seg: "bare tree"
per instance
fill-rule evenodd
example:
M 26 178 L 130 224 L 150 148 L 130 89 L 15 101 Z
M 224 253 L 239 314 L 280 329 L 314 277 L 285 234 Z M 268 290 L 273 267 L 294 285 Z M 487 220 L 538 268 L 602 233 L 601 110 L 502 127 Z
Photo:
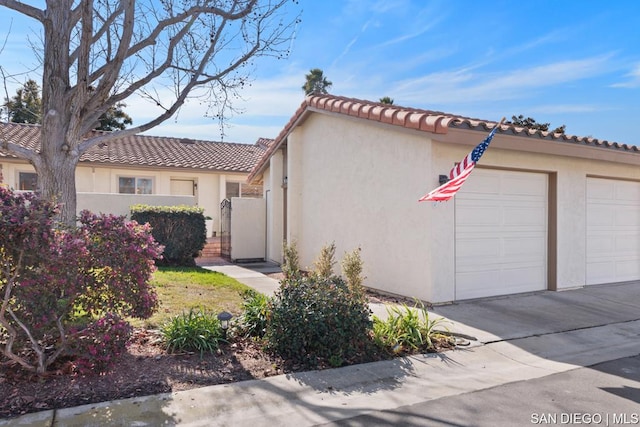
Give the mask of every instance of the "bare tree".
M 218 118 L 223 119 L 231 101 L 248 81 L 254 59 L 261 56 L 286 57 L 297 18 L 287 19 L 286 4 L 298 2 L 289 0 L 47 0 L 44 10 L 16 0 L 0 0 L 0 5 L 18 12 L 40 23 L 43 36 L 41 51 L 34 53 L 42 55 L 42 106 L 41 147 L 39 151 L 30 150 L 5 139 L 0 141 L 3 148 L 29 161 L 35 167 L 38 177 L 38 187 L 43 196 L 61 203 L 61 221 L 74 223 L 76 206 L 75 171 L 80 156 L 92 147 L 109 140 L 146 131 L 173 116 L 190 96 L 205 99 Z M 127 129 L 91 137 L 89 133 L 102 114 L 135 94 L 142 95 L 158 108 L 158 115 L 149 121 Z

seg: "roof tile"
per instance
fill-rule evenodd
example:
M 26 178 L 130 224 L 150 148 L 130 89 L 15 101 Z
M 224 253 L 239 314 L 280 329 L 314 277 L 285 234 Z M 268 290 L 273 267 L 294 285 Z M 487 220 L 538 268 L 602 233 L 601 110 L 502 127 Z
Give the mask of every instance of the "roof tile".
M 248 144 L 217 142 L 181 138 L 140 135 L 135 135 L 111 140 L 93 147 L 81 156 L 80 163 L 99 163 L 117 165 L 156 167 L 172 167 L 190 169 L 212 170 L 235 172 L 250 172 L 274 141 L 261 137 L 255 145 Z M 1 135 L 9 142 L 29 148 L 39 150 L 40 146 L 40 126 L 14 123 L 0 123 Z M 4 150 L 0 149 L 0 158 L 17 157 Z M 93 131 L 89 136 L 96 136 L 106 133 L 101 131 Z
M 252 180 L 265 168 L 269 158 L 278 149 L 289 133 L 309 108 L 328 111 L 337 112 L 348 116 L 377 121 L 400 127 L 439 134 L 446 134 L 449 128 L 459 128 L 486 131 L 494 127 L 499 123 L 434 111 L 424 110 L 337 96 L 325 94 L 308 96 L 303 102 L 250 173 L 248 180 Z M 518 136 L 533 137 L 556 140 L 562 142 L 581 143 L 611 149 L 638 152 L 640 147 L 594 139 L 540 131 L 509 125 L 502 125 L 498 131 Z

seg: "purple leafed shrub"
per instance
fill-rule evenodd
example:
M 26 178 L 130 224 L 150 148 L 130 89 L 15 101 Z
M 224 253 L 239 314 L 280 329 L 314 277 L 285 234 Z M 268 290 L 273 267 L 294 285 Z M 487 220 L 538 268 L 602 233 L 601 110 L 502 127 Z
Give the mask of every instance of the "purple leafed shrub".
M 26 369 L 42 373 L 61 355 L 69 353 L 79 345 L 72 340 L 88 337 L 100 329 L 95 326 L 106 314 L 147 318 L 157 309 L 157 296 L 148 282 L 155 268 L 154 260 L 160 256 L 162 247 L 155 242 L 147 226 L 112 215 L 96 215 L 82 211 L 78 227 L 66 228 L 54 222 L 58 207 L 32 193 L 16 193 L 0 187 L 0 349 L 3 355 Z
M 108 313 L 107 315 L 92 323 L 72 336 L 70 348 L 72 352 L 77 355 L 75 362 L 76 369 L 82 374 L 93 373 L 101 373 L 107 371 L 113 363 L 114 359 L 121 355 L 125 350 L 133 329 L 130 324 L 114 314 Z

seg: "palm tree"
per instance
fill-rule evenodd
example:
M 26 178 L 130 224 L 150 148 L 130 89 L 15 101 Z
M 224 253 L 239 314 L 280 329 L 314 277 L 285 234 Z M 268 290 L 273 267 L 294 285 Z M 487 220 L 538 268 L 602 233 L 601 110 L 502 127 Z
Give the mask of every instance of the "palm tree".
M 394 99 L 387 96 L 380 98 L 379 102 L 383 104 L 387 104 L 392 105 L 394 104 Z
M 305 92 L 305 95 L 320 94 L 328 94 L 328 88 L 332 86 L 332 82 L 326 79 L 324 75 L 322 70 L 318 68 L 313 68 L 315 69 L 311 69 L 309 73 L 305 75 L 306 81 L 302 88 Z

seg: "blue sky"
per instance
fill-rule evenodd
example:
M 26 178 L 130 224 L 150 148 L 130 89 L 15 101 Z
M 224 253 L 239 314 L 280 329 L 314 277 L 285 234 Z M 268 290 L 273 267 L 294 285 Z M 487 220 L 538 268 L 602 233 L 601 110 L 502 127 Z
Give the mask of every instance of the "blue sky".
M 640 145 L 640 26 L 640 1 L 542 0 L 524 2 L 489 0 L 301 0 L 302 21 L 298 26 L 291 56 L 285 60 L 262 60 L 258 62 L 253 83 L 234 105 L 245 112 L 232 118 L 225 129 L 225 141 L 252 143 L 259 137 L 275 137 L 303 100 L 304 75 L 312 68 L 321 68 L 333 85 L 329 92 L 333 94 L 376 101 L 385 95 L 393 98 L 396 105 L 434 110 L 489 120 L 521 114 L 558 126 L 564 124 L 569 134 Z M 202 117 L 202 107 L 193 103 L 184 107 L 177 117 L 146 133 L 157 135 L 219 140 L 221 135 L 216 122 Z M 30 63 L 19 57 L 29 49 L 25 37 L 15 34 L 0 57 L 0 63 L 11 69 Z M 148 110 L 140 101 L 131 100 L 127 109 L 135 122 L 144 118 Z M 6 28 L 7 14 L 2 10 L 0 24 Z

